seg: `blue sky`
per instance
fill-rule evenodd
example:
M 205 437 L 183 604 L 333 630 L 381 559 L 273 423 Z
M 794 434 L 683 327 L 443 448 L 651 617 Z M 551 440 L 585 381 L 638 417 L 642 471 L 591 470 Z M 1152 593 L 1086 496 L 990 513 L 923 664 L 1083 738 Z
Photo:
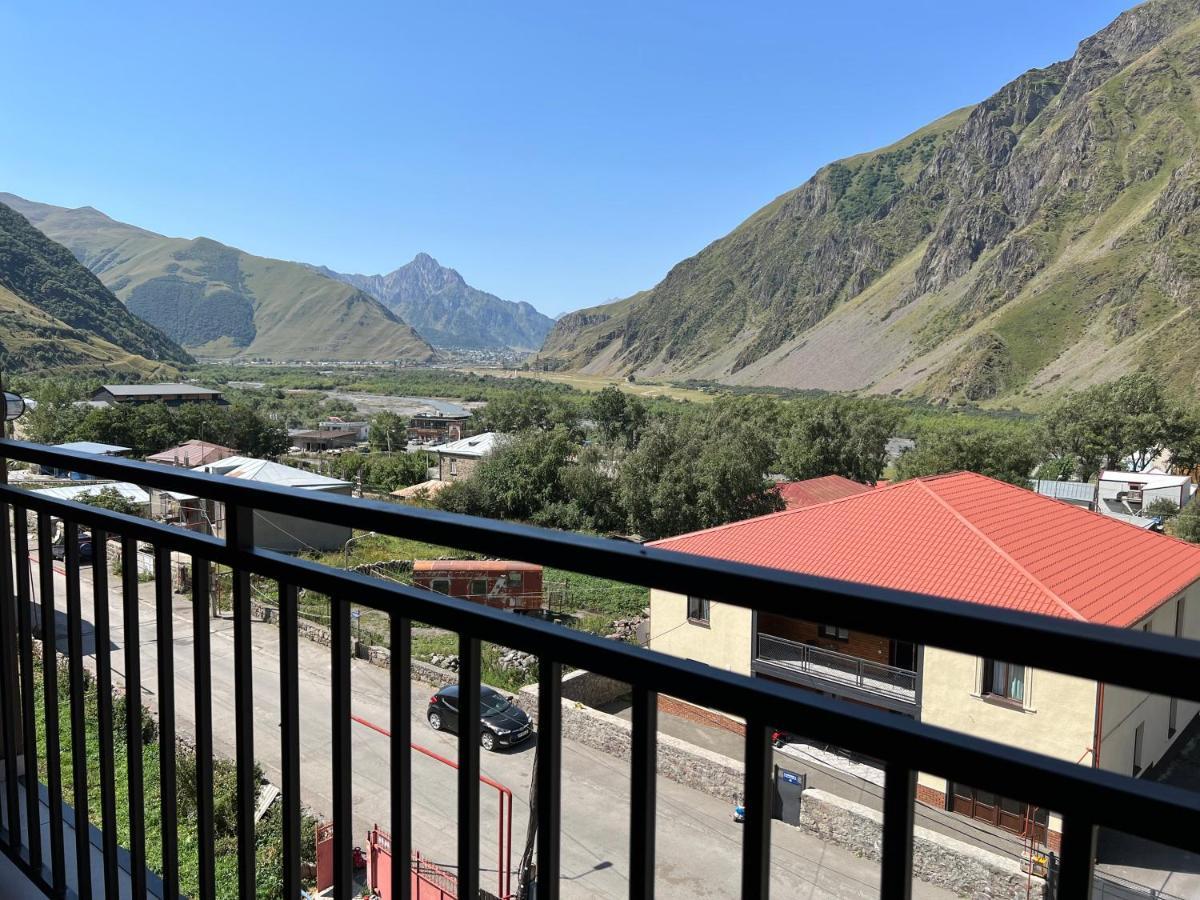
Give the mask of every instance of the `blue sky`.
M 206 235 L 255 253 L 322 264 L 346 272 L 388 272 L 423 250 L 461 271 L 470 283 L 509 299 L 526 299 L 551 315 L 626 295 L 655 284 L 675 262 L 697 251 L 828 161 L 891 142 L 952 109 L 980 100 L 1024 70 L 1070 56 L 1076 43 L 1114 18 L 1129 3 L 1091 0 L 761 2 L 447 3 L 94 3 L 67 1 L 0 6 L 0 189 L 65 206 L 92 205 L 119 219 L 171 235 Z

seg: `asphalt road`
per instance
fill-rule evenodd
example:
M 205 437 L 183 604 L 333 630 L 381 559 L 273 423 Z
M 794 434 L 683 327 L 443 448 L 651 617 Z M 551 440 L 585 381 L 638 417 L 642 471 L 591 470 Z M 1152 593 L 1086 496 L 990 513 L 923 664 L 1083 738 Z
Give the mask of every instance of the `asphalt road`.
M 565 897 L 627 897 L 628 825 L 630 781 L 627 762 L 566 741 L 563 748 L 562 893 Z M 660 777 L 657 812 L 657 893 L 663 897 L 733 897 L 739 894 L 741 832 L 727 804 Z M 878 896 L 878 865 L 777 822 L 772 832 L 771 883 L 776 895 L 791 898 L 865 898 Z M 320 815 L 331 809 L 331 735 L 328 648 L 300 639 L 301 785 L 303 803 Z M 413 798 L 414 848 L 453 872 L 456 841 L 456 771 L 422 755 L 414 754 Z M 272 782 L 280 784 L 279 634 L 275 626 L 255 622 L 252 629 L 254 681 L 255 754 Z M 388 828 L 389 784 L 388 741 L 382 735 L 356 724 L 353 729 L 353 796 L 356 843 L 362 843 L 372 822 Z M 232 759 L 234 752 L 232 620 L 211 620 L 214 752 Z M 533 741 L 511 751 L 482 754 L 482 772 L 512 789 L 514 810 L 512 866 L 519 862 L 526 827 Z M 195 720 L 191 599 L 174 596 L 173 619 L 177 728 L 182 735 L 192 734 Z M 352 664 L 352 713 L 388 728 L 388 671 L 355 660 Z M 146 703 L 154 708 L 157 695 L 153 584 L 140 585 L 139 636 Z M 481 794 L 481 862 L 483 887 L 494 890 L 498 860 L 496 795 L 485 786 Z M 412 683 L 413 740 L 453 760 L 456 755 L 456 737 L 433 732 L 423 718 L 431 687 Z M 125 669 L 119 579 L 109 576 L 114 678 L 120 684 Z M 91 620 L 91 571 L 85 567 L 81 578 L 85 620 Z M 914 897 L 949 898 L 953 893 L 916 881 Z M 65 578 L 56 574 L 56 608 L 65 612 Z M 60 614 L 58 628 L 65 648 L 65 617 Z

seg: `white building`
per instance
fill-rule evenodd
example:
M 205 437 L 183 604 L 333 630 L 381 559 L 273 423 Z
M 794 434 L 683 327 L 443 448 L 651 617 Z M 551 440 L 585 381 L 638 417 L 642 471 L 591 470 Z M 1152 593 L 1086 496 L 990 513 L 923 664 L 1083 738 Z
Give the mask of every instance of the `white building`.
M 256 546 L 281 552 L 324 551 L 339 549 L 350 539 L 352 531 L 348 526 L 275 513 L 254 512 L 254 538 Z M 234 456 L 193 468 L 194 471 L 305 490 L 350 495 L 352 486 L 348 482 L 277 463 L 254 458 Z M 224 504 L 206 500 L 213 534 L 219 537 L 227 536 Z
M 1098 482 L 1096 509 L 1103 514 L 1127 521 L 1136 518 L 1144 522 L 1149 521 L 1140 514 L 1156 500 L 1165 499 L 1181 508 L 1191 500 L 1196 487 L 1187 475 L 1172 475 L 1148 472 L 1142 473 L 1103 471 Z M 1141 524 L 1135 521 L 1130 524 Z

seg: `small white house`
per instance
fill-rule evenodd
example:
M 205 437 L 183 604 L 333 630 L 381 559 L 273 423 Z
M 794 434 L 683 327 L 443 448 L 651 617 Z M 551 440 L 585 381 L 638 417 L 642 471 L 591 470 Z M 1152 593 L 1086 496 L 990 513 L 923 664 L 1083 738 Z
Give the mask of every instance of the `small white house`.
M 1196 487 L 1187 475 L 1172 475 L 1148 472 L 1143 473 L 1103 471 L 1097 486 L 1097 512 L 1127 521 L 1130 517 L 1139 517 L 1143 510 L 1159 499 L 1166 499 L 1181 508 L 1191 500 Z
M 281 552 L 294 553 L 308 550 L 323 551 L 339 549 L 350 539 L 352 532 L 349 527 L 328 522 L 274 513 L 254 512 L 254 538 L 256 546 Z M 265 460 L 235 456 L 193 468 L 196 471 L 304 490 L 350 495 L 352 486 L 349 482 Z M 220 538 L 227 534 L 223 503 L 213 503 L 209 515 L 213 533 Z

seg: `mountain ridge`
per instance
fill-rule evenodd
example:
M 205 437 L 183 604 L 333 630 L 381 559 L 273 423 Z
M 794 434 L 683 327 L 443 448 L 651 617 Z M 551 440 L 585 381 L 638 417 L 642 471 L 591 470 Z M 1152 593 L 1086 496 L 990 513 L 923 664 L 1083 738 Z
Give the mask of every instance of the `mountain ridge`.
M 727 382 L 913 395 L 938 400 L 1035 404 L 1052 394 L 1143 366 L 1180 387 L 1196 387 L 1198 371 L 1182 351 L 1200 335 L 1200 315 L 1189 301 L 1200 284 L 1191 235 L 1200 227 L 1200 4 L 1194 0 L 1154 0 L 1124 13 L 1099 33 L 1083 40 L 1071 59 L 1026 72 L 980 103 L 947 115 L 894 144 L 825 165 L 800 187 L 781 195 L 729 233 L 677 265 L 653 289 L 561 317 L 542 348 L 540 363 L 592 373 L 705 378 Z
M 185 351 L 152 326 L 133 316 L 96 276 L 79 263 L 69 250 L 46 237 L 16 210 L 0 202 L 0 368 L 12 372 L 33 371 L 42 369 L 118 372 L 141 375 L 164 374 L 176 371 L 174 365 L 193 361 Z
M 10 204 L 50 238 L 63 244 L 104 282 L 132 313 L 159 328 L 198 355 L 222 358 L 258 358 L 274 360 L 428 362 L 435 358 L 434 350 L 402 320 L 368 294 L 342 282 L 319 275 L 304 264 L 256 256 L 206 237 L 173 238 L 118 221 L 90 206 L 71 209 L 29 201 L 12 194 L 0 193 L 0 201 Z
M 313 267 L 327 276 L 347 283 L 370 294 L 410 324 L 435 347 L 444 348 L 536 350 L 542 345 L 554 322 L 525 301 L 506 301 L 493 294 L 472 287 L 455 269 L 443 266 L 429 254 L 420 252 L 408 263 L 384 275 L 368 275 L 339 273 L 325 266 Z

